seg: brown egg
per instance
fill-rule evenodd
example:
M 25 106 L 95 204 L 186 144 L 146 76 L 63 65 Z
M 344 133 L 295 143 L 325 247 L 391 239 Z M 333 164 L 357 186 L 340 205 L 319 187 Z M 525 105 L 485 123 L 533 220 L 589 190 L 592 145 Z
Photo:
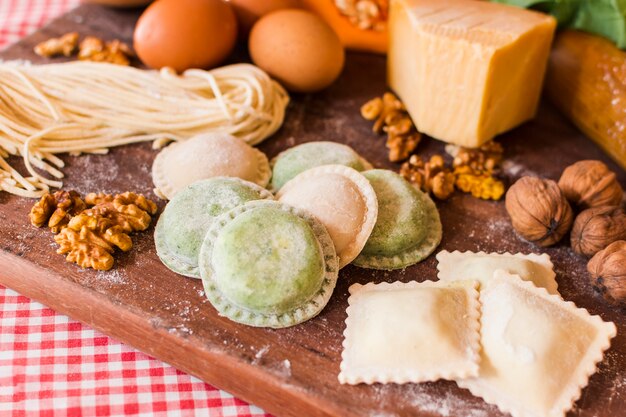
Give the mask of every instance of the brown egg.
M 297 92 L 311 92 L 320 90 L 328 86 L 337 79 L 343 67 L 345 58 L 344 50 L 337 35 L 321 18 L 305 10 L 288 9 L 273 12 L 261 18 L 252 29 L 249 40 L 249 49 L 253 62 L 283 84 L 287 89 Z
M 155 68 L 169 66 L 180 72 L 190 68 L 209 68 L 220 64 L 231 52 L 235 44 L 237 32 L 236 18 L 231 5 L 221 0 L 158 0 L 148 7 L 138 20 L 134 34 L 134 46 L 138 56 L 146 65 Z
M 300 4 L 299 0 L 229 0 L 236 14 L 239 25 L 240 31 L 243 35 L 247 36 L 253 26 L 259 18 L 271 12 L 281 9 L 294 8 L 298 8 Z

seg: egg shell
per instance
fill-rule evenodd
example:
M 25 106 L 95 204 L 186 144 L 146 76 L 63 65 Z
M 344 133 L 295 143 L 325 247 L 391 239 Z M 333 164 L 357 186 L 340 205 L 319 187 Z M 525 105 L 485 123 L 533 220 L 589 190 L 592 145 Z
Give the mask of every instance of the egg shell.
M 247 36 L 253 26 L 258 20 L 261 17 L 271 12 L 282 9 L 293 8 L 299 8 L 301 5 L 299 0 L 229 0 L 236 14 L 241 35 Z
M 190 68 L 210 68 L 218 65 L 229 55 L 235 45 L 237 34 L 237 21 L 231 5 L 222 0 L 158 0 L 149 6 L 138 20 L 134 34 L 134 46 L 138 56 L 146 65 L 154 68 L 171 67 L 180 72 Z
M 325 88 L 334 82 L 340 74 L 345 60 L 345 53 L 338 37 L 328 24 L 316 15 L 304 10 L 292 9 L 285 9 L 270 13 L 261 18 L 252 29 L 249 40 L 249 48 L 251 57 L 254 63 L 280 82 L 288 89 L 295 92 L 314 92 Z

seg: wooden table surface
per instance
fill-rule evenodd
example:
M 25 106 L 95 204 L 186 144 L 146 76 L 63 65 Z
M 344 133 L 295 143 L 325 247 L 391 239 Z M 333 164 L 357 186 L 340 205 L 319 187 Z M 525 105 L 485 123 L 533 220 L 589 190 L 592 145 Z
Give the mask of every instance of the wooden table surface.
M 448 381 L 420 384 L 343 386 L 337 382 L 349 285 L 356 283 L 437 279 L 435 256 L 402 271 L 386 272 L 361 269 L 350 266 L 341 271 L 338 284 L 330 303 L 317 318 L 292 328 L 277 330 L 245 327 L 218 316 L 203 295 L 201 283 L 172 273 L 160 263 L 155 252 L 151 229 L 134 237 L 135 248 L 127 254 L 117 254 L 115 268 L 105 273 L 80 269 L 55 253 L 56 245 L 50 232 L 30 226 L 27 215 L 34 201 L 0 192 L 0 283 L 32 298 L 280 416 L 442 416 L 475 417 L 503 415 L 496 409 Z M 271 158 L 285 148 L 307 141 L 330 140 L 349 144 L 377 167 L 399 169 L 387 161 L 384 139 L 373 134 L 369 123 L 361 119 L 358 109 L 363 102 L 385 91 L 385 58 L 376 55 L 349 53 L 342 77 L 330 88 L 315 95 L 293 95 L 284 127 L 259 147 Z M 610 350 L 569 416 L 622 416 L 626 407 L 626 312 L 609 306 L 591 289 L 584 260 L 563 243 L 546 250 L 555 264 L 560 291 L 564 298 L 617 324 L 618 334 Z M 580 159 L 601 159 L 617 172 L 622 185 L 626 185 L 626 175 L 593 144 L 573 128 L 549 103 L 543 103 L 536 120 L 500 137 L 505 149 L 504 175 L 509 184 L 522 175 L 538 175 L 557 179 L 564 167 Z M 486 202 L 458 193 L 447 202 L 438 202 L 445 233 L 439 249 L 484 251 L 537 252 L 541 251 L 514 235 L 502 202 Z M 65 188 L 80 191 L 141 192 L 156 200 L 150 175 L 151 165 L 156 153 L 148 143 L 115 148 L 107 155 L 62 156 L 67 163 Z M 116 11 L 85 4 L 0 54 L 2 59 L 27 59 L 39 63 L 46 62 L 31 52 L 37 42 L 70 31 L 130 41 L 137 11 Z M 443 144 L 429 139 L 420 144 L 419 154 L 443 153 Z

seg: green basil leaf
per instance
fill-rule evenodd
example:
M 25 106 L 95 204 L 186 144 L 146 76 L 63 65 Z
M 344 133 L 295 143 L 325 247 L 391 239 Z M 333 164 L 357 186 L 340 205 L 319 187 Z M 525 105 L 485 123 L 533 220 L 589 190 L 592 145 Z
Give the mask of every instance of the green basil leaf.
M 606 37 L 614 42 L 621 48 L 626 48 L 626 0 L 492 0 L 490 1 L 526 8 L 530 8 L 551 14 L 556 18 L 561 28 L 574 28 Z
M 589 1 L 582 1 L 575 18 L 571 25 L 572 28 L 579 29 L 603 36 L 612 40 L 616 43 L 619 48 L 626 48 L 626 0 L 591 0 Z

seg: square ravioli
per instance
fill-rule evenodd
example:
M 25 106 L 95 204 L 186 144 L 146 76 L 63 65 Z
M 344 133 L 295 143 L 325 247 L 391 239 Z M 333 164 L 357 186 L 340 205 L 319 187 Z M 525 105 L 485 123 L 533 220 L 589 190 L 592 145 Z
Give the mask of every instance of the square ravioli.
M 546 288 L 550 294 L 559 294 L 557 290 L 558 286 L 550 257 L 546 254 L 523 254 L 519 253 L 513 254 L 509 253 L 461 252 L 457 251 L 449 252 L 444 250 L 436 254 L 438 274 L 438 278 L 443 281 L 464 280 L 477 280 L 483 284 L 492 279 L 494 271 L 501 269 L 518 276 L 524 280 L 533 282 L 538 287 Z
M 595 372 L 597 363 L 602 360 L 603 353 L 610 345 L 610 340 L 617 333 L 614 323 L 602 321 L 600 317 L 590 315 L 585 309 L 577 308 L 573 303 L 564 301 L 559 296 L 551 295 L 544 289 L 536 287 L 529 282 L 521 280 L 503 270 L 497 270 L 492 279 L 481 285 L 480 300 L 482 306 L 481 329 L 482 354 L 479 376 L 457 380 L 458 385 L 516 417 L 563 417 L 580 395 L 581 389 L 587 385 L 589 376 Z
M 426 281 L 405 283 L 355 284 L 350 287 L 349 303 L 339 380 L 342 384 L 375 383 L 414 383 L 446 379 L 463 378 L 477 375 L 480 345 L 479 324 L 480 312 L 477 289 L 478 283 L 473 281 L 439 282 Z

